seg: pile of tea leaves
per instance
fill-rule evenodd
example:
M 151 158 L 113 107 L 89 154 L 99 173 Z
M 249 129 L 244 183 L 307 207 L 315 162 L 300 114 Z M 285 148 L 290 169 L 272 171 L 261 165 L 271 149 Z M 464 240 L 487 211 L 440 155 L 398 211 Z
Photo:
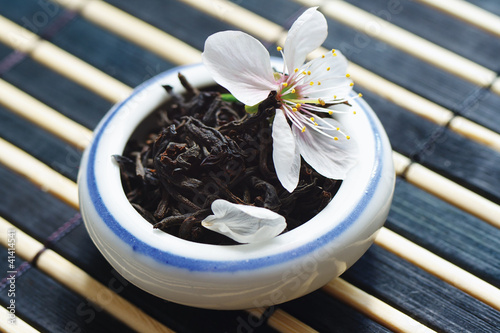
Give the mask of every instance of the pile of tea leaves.
M 179 78 L 187 92 L 182 95 L 178 94 L 169 86 L 164 86 L 170 100 L 156 111 L 157 125 L 144 140 L 132 140 L 128 143 L 122 156 L 114 156 L 120 167 L 123 186 L 128 199 L 136 210 L 156 228 L 186 240 L 211 244 L 237 244 L 227 237 L 204 228 L 200 223 L 205 217 L 212 214 L 210 207 L 214 200 L 223 199 L 236 204 L 252 205 L 269 209 L 285 217 L 287 222 L 286 232 L 308 221 L 328 204 L 340 186 L 340 181 L 332 180 L 321 176 L 302 160 L 299 186 L 291 193 L 282 187 L 274 170 L 272 155 L 271 121 L 278 106 L 274 92 L 259 105 L 257 113 L 251 114 L 247 113 L 243 104 L 236 102 L 229 102 L 221 98 L 221 87 L 215 87 L 210 91 L 199 91 L 191 86 L 180 73 Z

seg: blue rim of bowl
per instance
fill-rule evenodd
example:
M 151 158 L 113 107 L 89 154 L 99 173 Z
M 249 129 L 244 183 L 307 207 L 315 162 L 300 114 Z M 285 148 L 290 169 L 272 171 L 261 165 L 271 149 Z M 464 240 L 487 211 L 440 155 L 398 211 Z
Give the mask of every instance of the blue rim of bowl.
M 383 150 L 382 140 L 375 120 L 372 113 L 367 110 L 367 104 L 361 98 L 359 104 L 367 116 L 374 134 L 375 150 L 375 156 L 380 156 L 375 161 L 372 170 L 372 176 L 365 190 L 365 194 L 352 211 L 343 221 L 323 235 L 297 248 L 272 255 L 245 260 L 218 261 L 189 258 L 158 249 L 137 238 L 122 226 L 114 217 L 105 205 L 98 188 L 95 175 L 95 155 L 103 133 L 109 123 L 131 99 L 145 89 L 166 77 L 192 67 L 199 66 L 198 64 L 176 67 L 160 74 L 138 86 L 127 99 L 115 106 L 109 113 L 98 128 L 88 154 L 87 175 L 87 185 L 91 201 L 101 219 L 125 244 L 130 244 L 135 252 L 149 257 L 162 264 L 192 271 L 207 272 L 230 272 L 254 270 L 286 262 L 301 257 L 321 248 L 326 244 L 337 238 L 351 226 L 363 212 L 374 195 L 381 179 L 384 155 L 388 153 Z

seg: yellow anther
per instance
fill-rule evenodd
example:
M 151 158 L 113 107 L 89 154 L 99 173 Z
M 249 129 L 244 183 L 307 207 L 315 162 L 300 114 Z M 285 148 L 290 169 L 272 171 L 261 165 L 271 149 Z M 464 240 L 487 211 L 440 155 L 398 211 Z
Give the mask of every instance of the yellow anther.
M 351 88 L 354 84 L 352 81 L 350 84 Z
M 335 53 L 333 53 L 332 56 L 337 56 L 337 54 Z
M 302 133 L 306 131 L 306 127 L 304 126 L 301 131 Z
M 326 69 L 327 71 L 331 71 L 329 70 L 332 68 L 328 67 Z
M 314 122 L 314 125 L 317 126 L 318 126 L 318 123 Z
M 312 87 L 314 84 L 314 82 L 311 81 L 310 84 Z
M 311 117 L 310 119 L 313 123 L 315 121 L 314 117 Z
M 310 75 L 311 75 L 311 71 L 308 71 L 307 74 Z
M 295 73 L 298 72 L 299 69 L 297 68 L 296 67 L 294 71 Z
M 350 138 L 350 136 L 346 136 L 346 139 L 349 140 Z
M 363 96 L 362 93 L 359 93 L 358 96 L 361 97 Z
M 292 108 L 292 111 L 295 112 L 297 111 L 297 108 Z
M 334 140 L 337 141 L 339 140 L 338 137 L 334 137 Z
M 298 103 L 296 104 L 296 108 L 298 108 L 302 105 L 299 103 Z
M 338 131 L 341 129 L 338 127 L 335 129 Z
M 333 113 L 334 112 L 330 110 L 328 111 L 329 115 L 332 115 Z
M 318 81 L 318 85 L 321 85 L 321 83 L 322 82 Z
M 347 72 L 346 77 L 349 78 L 350 76 L 349 72 L 348 74 Z
M 306 75 L 307 74 L 304 70 L 302 73 L 302 74 Z
M 325 55 L 322 55 L 322 58 L 325 58 Z
M 288 85 L 288 83 L 284 82 L 283 85 L 283 87 L 287 87 Z
M 334 95 L 334 99 L 338 98 L 336 97 L 338 96 Z
M 318 103 L 322 105 L 323 106 L 326 104 L 325 101 L 319 98 L 318 101 Z
M 353 114 L 356 114 L 356 111 L 353 111 Z
M 332 54 L 336 52 L 335 51 L 337 50 L 333 49 L 331 50 Z
M 296 91 L 294 87 L 291 91 L 291 93 L 295 93 Z
M 282 47 L 278 46 L 277 47 L 277 51 L 280 51 L 278 52 L 282 51 Z

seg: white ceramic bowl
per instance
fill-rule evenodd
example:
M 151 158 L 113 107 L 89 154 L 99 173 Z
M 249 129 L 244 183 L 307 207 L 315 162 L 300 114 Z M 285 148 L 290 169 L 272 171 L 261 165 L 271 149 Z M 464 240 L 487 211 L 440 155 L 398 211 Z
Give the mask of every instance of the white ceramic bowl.
M 142 218 L 128 202 L 121 184 L 119 168 L 112 158 L 113 154 L 122 154 L 126 143 L 138 124 L 169 97 L 161 86 L 168 83 L 178 92 L 184 91 L 177 78 L 177 73 L 182 72 L 193 85 L 200 87 L 214 85 L 213 81 L 203 66 L 199 64 L 171 69 L 149 80 L 134 90 L 131 96 L 111 109 L 97 127 L 93 141 L 84 154 L 79 175 L 79 191 L 81 212 L 87 229 L 96 246 L 115 269 L 133 284 L 156 296 L 178 303 L 197 307 L 217 309 L 239 309 L 274 305 L 299 297 L 315 290 L 341 274 L 357 260 L 372 244 L 376 233 L 384 223 L 390 207 L 395 179 L 390 145 L 382 126 L 372 110 L 361 98 L 355 100 L 353 107 L 357 114 L 343 115 L 342 120 L 352 138 L 358 142 L 360 150 L 360 160 L 350 172 L 330 204 L 319 214 L 303 225 L 271 240 L 262 243 L 227 246 L 208 245 L 186 241 L 152 228 L 151 224 Z M 273 59 L 277 69 L 281 66 L 279 60 Z

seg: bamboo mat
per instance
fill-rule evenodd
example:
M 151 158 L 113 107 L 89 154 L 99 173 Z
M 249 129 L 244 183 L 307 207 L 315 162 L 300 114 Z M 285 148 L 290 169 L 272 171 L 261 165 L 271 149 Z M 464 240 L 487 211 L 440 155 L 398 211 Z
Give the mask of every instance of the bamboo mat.
M 0 332 L 315 332 L 494 332 L 500 329 L 500 5 L 497 0 L 371 0 L 233 0 L 28 0 L 18 1 L 0 0 L 0 305 Z M 211 311 L 182 306 L 153 297 L 130 284 L 108 265 L 89 239 L 78 211 L 76 179 L 82 151 L 90 141 L 92 130 L 108 109 L 144 80 L 177 65 L 199 62 L 205 38 L 218 30 L 239 29 L 258 37 L 274 56 L 295 18 L 308 6 L 318 6 L 328 19 L 329 35 L 318 55 L 330 48 L 340 49 L 350 60 L 349 69 L 356 87 L 380 118 L 390 138 L 398 177 L 393 204 L 387 221 L 370 250 L 344 274 L 316 292 L 284 304 L 245 311 Z M 16 324 L 9 323 L 9 303 L 15 299 Z M 15 284 L 9 277 L 15 271 Z

